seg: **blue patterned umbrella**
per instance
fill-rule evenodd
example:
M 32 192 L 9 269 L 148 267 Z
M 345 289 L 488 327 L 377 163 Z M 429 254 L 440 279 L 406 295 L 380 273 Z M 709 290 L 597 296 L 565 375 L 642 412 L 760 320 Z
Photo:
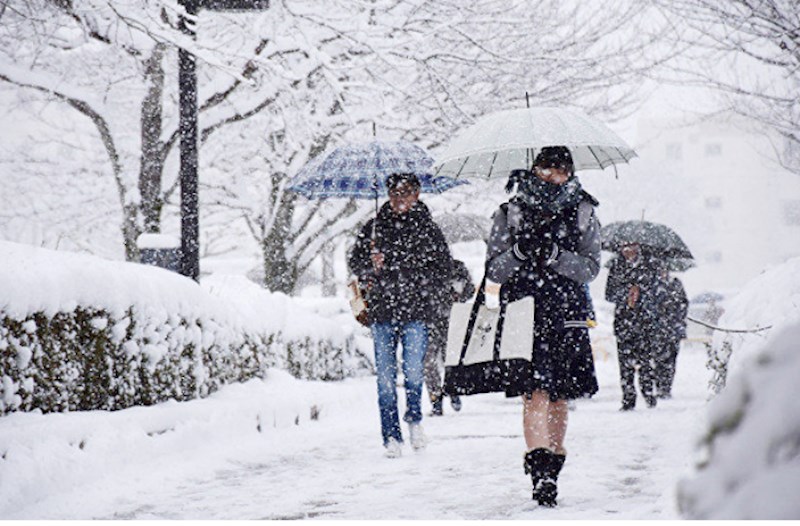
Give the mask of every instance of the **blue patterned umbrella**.
M 291 181 L 288 189 L 311 199 L 321 199 L 335 197 L 367 199 L 387 196 L 386 178 L 393 173 L 414 173 L 420 180 L 422 193 L 440 193 L 466 182 L 443 176 L 433 176 L 432 171 L 433 159 L 422 149 L 411 143 L 404 141 L 373 141 L 365 143 L 345 145 L 317 157 L 303 167 Z

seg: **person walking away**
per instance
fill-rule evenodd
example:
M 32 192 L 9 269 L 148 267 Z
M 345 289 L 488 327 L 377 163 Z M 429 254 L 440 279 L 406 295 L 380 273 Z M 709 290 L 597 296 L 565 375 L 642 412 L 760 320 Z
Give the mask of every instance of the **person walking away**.
M 621 247 L 621 255 L 612 260 L 606 286 L 606 299 L 615 305 L 614 324 L 614 332 L 617 339 L 618 358 L 622 396 L 622 411 L 634 410 L 636 403 L 635 375 L 638 369 L 639 387 L 648 407 L 655 407 L 657 403 L 655 370 L 656 336 L 659 329 L 658 320 L 659 291 L 658 272 L 655 261 L 643 253 L 639 243 L 632 243 Z
M 670 399 L 675 376 L 677 356 L 680 349 L 680 341 L 686 337 L 688 304 L 688 299 L 682 283 L 678 278 L 670 275 L 668 270 L 665 268 L 660 271 L 663 282 L 663 295 L 660 302 L 659 315 L 660 328 L 657 334 L 659 341 L 656 359 L 656 377 L 657 397 L 663 399 Z
M 534 342 L 531 373 L 508 385 L 505 396 L 523 396 L 523 430 L 526 448 L 523 464 L 533 483 L 532 498 L 544 507 L 557 506 L 557 481 L 566 459 L 565 438 L 567 429 L 568 401 L 593 395 L 598 389 L 588 332 L 589 305 L 586 284 L 597 276 L 600 265 L 600 246 L 599 223 L 593 211 L 598 202 L 583 190 L 575 174 L 571 152 L 564 146 L 544 147 L 534 160 L 532 170 L 514 170 L 509 179 L 508 192 L 516 185 L 516 195 L 495 212 L 487 251 L 486 304 L 491 308 L 529 296 L 534 298 Z
M 402 368 L 405 379 L 406 409 L 403 419 L 409 425 L 409 437 L 413 450 L 425 448 L 425 438 L 422 426 L 421 400 L 423 379 L 423 364 L 428 338 L 426 324 L 435 318 L 435 291 L 442 288 L 449 281 L 452 264 L 449 248 L 440 229 L 433 221 L 429 209 L 419 198 L 420 182 L 414 174 L 398 173 L 387 177 L 389 200 L 381 208 L 376 217 L 365 224 L 358 236 L 348 261 L 350 269 L 367 288 L 370 324 L 374 346 L 380 421 L 386 457 L 395 458 L 401 455 L 403 440 L 399 419 L 397 392 L 397 346 L 402 343 Z
M 448 285 L 441 289 L 436 306 L 434 320 L 428 324 L 428 347 L 424 362 L 424 373 L 425 385 L 428 392 L 432 407 L 431 416 L 443 416 L 443 391 L 442 374 L 445 359 L 450 312 L 454 302 L 465 302 L 472 298 L 475 292 L 475 288 L 466 265 L 461 260 L 453 260 L 452 277 Z M 450 400 L 452 408 L 456 411 L 460 411 L 462 404 L 459 395 L 451 395 Z

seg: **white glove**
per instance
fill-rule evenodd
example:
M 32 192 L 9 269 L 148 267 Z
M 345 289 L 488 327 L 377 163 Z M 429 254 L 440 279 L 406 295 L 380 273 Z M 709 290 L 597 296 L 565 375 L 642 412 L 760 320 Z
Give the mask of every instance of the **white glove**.
M 499 309 L 500 303 L 499 299 L 501 284 L 492 281 L 487 279 L 485 286 L 485 304 L 488 309 L 493 310 Z

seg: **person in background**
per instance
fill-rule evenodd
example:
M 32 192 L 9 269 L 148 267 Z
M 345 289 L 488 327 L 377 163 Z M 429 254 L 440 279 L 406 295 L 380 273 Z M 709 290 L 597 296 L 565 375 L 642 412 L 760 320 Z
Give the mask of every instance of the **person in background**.
M 620 410 L 625 411 L 634 410 L 636 403 L 635 375 L 638 369 L 639 387 L 648 407 L 655 407 L 657 403 L 656 392 L 655 359 L 657 340 L 656 335 L 659 328 L 659 288 L 658 267 L 653 259 L 644 254 L 638 242 L 621 246 L 621 257 L 615 257 L 612 261 L 609 272 L 605 295 L 607 300 L 615 305 L 614 328 L 617 343 L 622 403 Z
M 475 288 L 466 265 L 460 260 L 453 260 L 452 276 L 449 285 L 442 288 L 434 320 L 428 324 L 428 347 L 424 361 L 425 383 L 432 406 L 431 416 L 443 416 L 443 396 L 442 373 L 446 353 L 450 311 L 454 302 L 465 302 L 472 298 L 475 292 Z M 451 407 L 456 411 L 460 411 L 462 404 L 459 395 L 450 396 Z
M 411 446 L 415 450 L 424 449 L 426 442 L 422 426 L 421 400 L 423 379 L 423 363 L 428 341 L 427 324 L 436 318 L 437 292 L 446 286 L 451 278 L 452 258 L 443 234 L 432 218 L 428 207 L 419 199 L 420 183 L 415 174 L 397 173 L 387 177 L 389 200 L 381 208 L 376 217 L 365 224 L 359 234 L 348 261 L 350 269 L 366 287 L 370 327 L 374 343 L 379 409 L 385 455 L 392 459 L 402 454 L 403 435 L 400 427 L 397 394 L 397 346 L 402 343 L 402 368 L 405 379 L 406 409 L 403 420 L 408 423 Z
M 688 299 L 684 288 L 679 278 L 670 276 L 666 266 L 659 271 L 662 282 L 662 295 L 659 307 L 659 328 L 656 333 L 658 339 L 656 359 L 656 379 L 657 397 L 663 399 L 671 398 L 672 386 L 675 378 L 677 356 L 680 349 L 680 341 L 686 337 Z
M 575 174 L 571 152 L 564 146 L 543 147 L 533 162 L 532 171 L 522 170 L 512 172 L 507 190 L 517 187 L 515 196 L 495 213 L 487 251 L 486 304 L 490 309 L 529 296 L 535 298 L 531 373 L 509 381 L 505 396 L 523 396 L 523 430 L 526 448 L 523 466 L 533 483 L 532 498 L 540 505 L 550 507 L 557 506 L 557 481 L 566 459 L 565 440 L 568 416 L 568 400 L 592 396 L 598 389 L 588 332 L 589 304 L 586 284 L 597 276 L 600 266 L 600 227 L 594 212 L 597 201 L 583 190 Z

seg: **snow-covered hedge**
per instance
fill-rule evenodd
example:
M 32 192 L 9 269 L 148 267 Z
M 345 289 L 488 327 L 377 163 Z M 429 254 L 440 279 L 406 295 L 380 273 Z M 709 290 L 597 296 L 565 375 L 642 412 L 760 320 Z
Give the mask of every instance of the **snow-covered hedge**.
M 747 285 L 732 301 L 719 325 L 733 327 L 774 326 L 768 332 L 737 336 L 731 340 L 730 373 L 727 385 L 709 406 L 709 419 L 698 449 L 700 457 L 692 478 L 681 481 L 678 490 L 679 505 L 683 516 L 695 519 L 800 519 L 800 501 L 796 498 L 800 485 L 800 352 L 800 259 L 794 259 L 764 273 Z
M 726 303 L 725 310 L 717 325 L 724 327 L 749 329 L 763 327 L 778 328 L 788 326 L 800 319 L 800 257 L 789 260 L 782 264 L 771 267 L 752 280 L 734 297 Z M 725 363 L 728 374 L 735 374 L 748 359 L 752 355 L 761 351 L 766 336 L 764 332 L 744 333 L 735 334 L 716 332 L 712 342 L 713 348 Z M 727 342 L 730 356 L 722 350 Z
M 260 376 L 271 366 L 285 369 L 298 378 L 330 380 L 340 379 L 370 369 L 370 362 L 354 345 L 353 337 L 331 322 L 298 308 L 287 296 L 271 294 L 237 277 L 211 278 L 201 286 L 177 274 L 150 266 L 108 261 L 87 255 L 59 252 L 0 241 L 0 414 L 21 410 L 64 411 L 68 410 L 119 409 L 136 405 L 147 405 L 169 399 L 184 400 L 206 396 L 225 384 Z

